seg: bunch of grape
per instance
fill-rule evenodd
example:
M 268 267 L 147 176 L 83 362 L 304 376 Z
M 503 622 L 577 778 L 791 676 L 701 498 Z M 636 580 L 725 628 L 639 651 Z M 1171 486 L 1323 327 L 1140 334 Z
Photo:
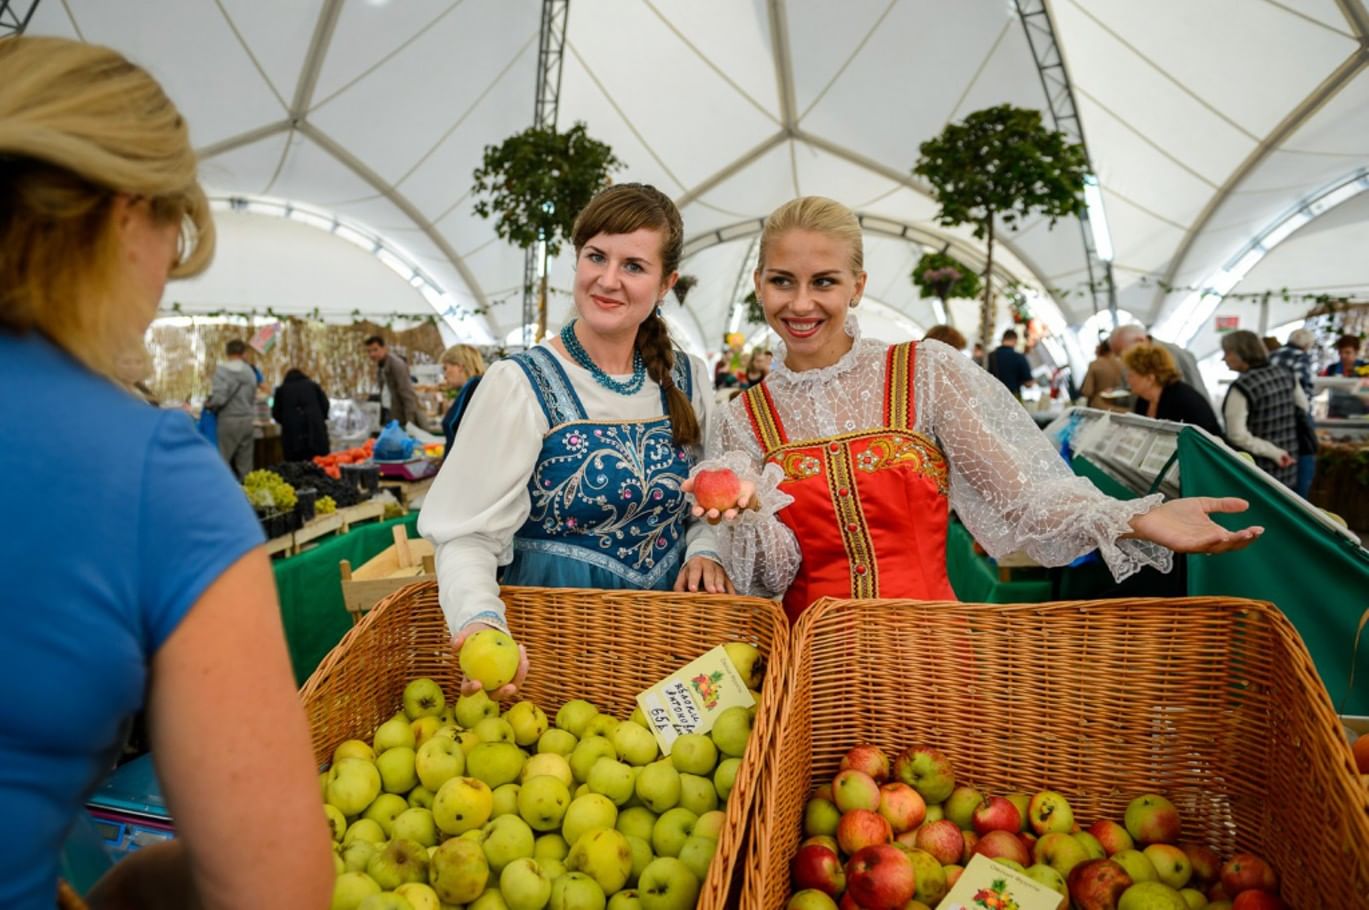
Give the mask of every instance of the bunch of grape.
M 259 511 L 290 511 L 294 509 L 297 499 L 295 488 L 285 481 L 279 474 L 266 470 L 256 470 L 249 473 L 244 479 L 243 486 L 250 503 Z
M 332 497 L 325 495 L 316 500 L 315 507 L 316 514 L 329 514 L 335 512 L 337 508 L 336 503 Z
M 357 504 L 362 498 L 356 486 L 328 476 L 322 468 L 310 462 L 287 462 L 275 466 L 274 470 L 287 482 L 291 484 L 297 489 L 311 488 L 316 489 L 320 497 L 330 497 L 338 507 L 346 507 Z

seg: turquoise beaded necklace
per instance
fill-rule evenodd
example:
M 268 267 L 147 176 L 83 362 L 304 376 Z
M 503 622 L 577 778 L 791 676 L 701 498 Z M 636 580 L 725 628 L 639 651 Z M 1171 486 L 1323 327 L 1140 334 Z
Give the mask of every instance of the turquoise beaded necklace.
M 624 396 L 632 396 L 642 389 L 646 376 L 646 368 L 640 353 L 634 350 L 632 375 L 624 381 L 615 380 L 597 365 L 581 345 L 573 329 L 576 320 L 572 320 L 561 329 L 560 336 L 564 346 L 575 362 L 588 371 L 599 385 L 611 391 Z

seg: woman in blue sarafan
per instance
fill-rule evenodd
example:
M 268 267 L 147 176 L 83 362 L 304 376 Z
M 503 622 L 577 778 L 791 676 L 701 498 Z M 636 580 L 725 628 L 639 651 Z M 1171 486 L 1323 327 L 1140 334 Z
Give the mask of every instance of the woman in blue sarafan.
M 703 363 L 673 347 L 659 305 L 676 280 L 684 241 L 681 218 L 671 199 L 651 186 L 623 183 L 601 191 L 577 217 L 571 236 L 576 253 L 574 296 L 576 315 L 554 338 L 490 366 L 463 416 L 452 448 L 424 502 L 417 527 L 434 544 L 440 603 L 456 646 L 480 627 L 507 630 L 496 574 L 501 565 L 504 585 L 730 592 L 732 587 L 713 553 L 709 526 L 694 523 L 681 485 L 698 458 L 712 400 L 711 383 Z M 526 670 L 526 657 L 518 678 L 501 695 L 514 692 Z

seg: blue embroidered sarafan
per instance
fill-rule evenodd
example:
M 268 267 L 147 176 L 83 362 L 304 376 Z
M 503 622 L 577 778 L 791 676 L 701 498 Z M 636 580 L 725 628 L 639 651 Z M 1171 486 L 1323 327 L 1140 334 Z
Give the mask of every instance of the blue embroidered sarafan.
M 502 583 L 528 586 L 666 589 L 672 585 L 682 562 L 687 502 L 680 488 L 694 460 L 690 454 L 674 445 L 664 392 L 662 396 L 663 416 L 647 420 L 611 421 L 589 419 L 560 363 L 552 353 L 541 347 L 513 356 L 530 381 L 550 427 L 529 483 L 531 515 L 513 538 L 514 558 L 503 574 Z M 692 397 L 692 375 L 686 354 L 675 351 L 674 383 L 688 397 Z

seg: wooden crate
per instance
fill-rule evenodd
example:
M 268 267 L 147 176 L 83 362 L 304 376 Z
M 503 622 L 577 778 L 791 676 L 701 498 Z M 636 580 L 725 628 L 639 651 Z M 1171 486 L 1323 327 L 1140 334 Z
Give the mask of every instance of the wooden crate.
M 405 526 L 392 527 L 394 543 L 358 568 L 353 570 L 348 560 L 340 560 L 341 584 L 345 608 L 352 616 L 354 624 L 359 621 L 362 615 L 394 592 L 425 577 L 435 578 L 434 549 L 430 542 L 422 538 L 409 539 Z

